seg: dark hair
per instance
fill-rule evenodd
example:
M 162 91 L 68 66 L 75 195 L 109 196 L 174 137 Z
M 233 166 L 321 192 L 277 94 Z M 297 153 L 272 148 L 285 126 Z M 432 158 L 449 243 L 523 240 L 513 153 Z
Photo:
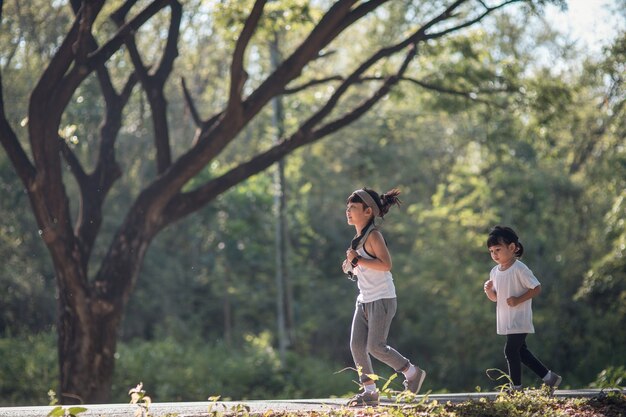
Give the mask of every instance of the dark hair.
M 378 206 L 379 212 L 378 216 L 382 218 L 387 214 L 391 206 L 395 205 L 400 206 L 401 202 L 398 197 L 400 192 L 396 187 L 380 195 L 375 191 L 365 187 L 361 189 L 367 192 Z M 346 201 L 346 204 L 351 203 L 360 203 L 364 205 L 364 207 L 369 207 L 358 194 L 352 193 Z
M 495 226 L 489 233 L 487 240 L 487 248 L 501 244 L 508 245 L 512 243 L 516 245 L 515 255 L 518 259 L 523 255 L 524 249 L 523 245 L 519 242 L 519 238 L 515 231 L 512 228 L 504 226 Z

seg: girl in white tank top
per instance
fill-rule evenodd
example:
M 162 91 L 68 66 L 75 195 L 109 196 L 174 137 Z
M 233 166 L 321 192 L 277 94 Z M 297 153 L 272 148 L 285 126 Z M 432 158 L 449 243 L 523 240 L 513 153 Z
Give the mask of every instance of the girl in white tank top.
M 351 330 L 350 347 L 363 389 L 348 402 L 348 406 L 375 406 L 380 402 L 375 382 L 370 376 L 374 374 L 370 355 L 391 367 L 397 372 L 402 372 L 405 377 L 404 385 L 406 390 L 417 393 L 420 389 L 426 375 L 424 371 L 411 363 L 408 359 L 387 344 L 387 337 L 397 306 L 396 293 L 391 272 L 392 260 L 382 233 L 375 227 L 374 218 L 384 216 L 392 205 L 400 205 L 399 190 L 393 189 L 379 196 L 375 191 L 364 188 L 353 192 L 347 199 L 346 215 L 348 224 L 353 225 L 357 233 L 346 253 L 346 257 L 342 266 L 344 271 L 352 280 L 356 280 L 359 290 Z

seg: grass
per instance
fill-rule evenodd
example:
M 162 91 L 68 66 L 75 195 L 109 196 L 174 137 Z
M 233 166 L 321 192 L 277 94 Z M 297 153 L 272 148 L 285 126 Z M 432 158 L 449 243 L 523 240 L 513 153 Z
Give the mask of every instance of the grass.
M 251 416 L 276 417 L 384 417 L 542 417 L 626 417 L 626 395 L 619 392 L 610 392 L 594 398 L 559 398 L 552 396 L 545 390 L 529 390 L 510 394 L 501 393 L 497 398 L 492 400 L 485 398 L 457 403 L 440 403 L 425 396 L 418 402 L 413 402 L 414 398 L 404 396 L 394 403 L 382 405 L 378 407 L 356 408 L 338 408 L 325 413 L 315 412 L 277 412 L 271 411 L 255 414 L 242 407 L 218 411 L 213 408 L 209 407 L 209 417 L 247 417 Z

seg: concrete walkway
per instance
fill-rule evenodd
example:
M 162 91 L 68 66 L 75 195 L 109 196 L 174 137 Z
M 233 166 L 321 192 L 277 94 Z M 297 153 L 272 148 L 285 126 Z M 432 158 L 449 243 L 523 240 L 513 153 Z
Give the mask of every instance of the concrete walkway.
M 175 416 L 180 417 L 205 417 L 215 412 L 220 413 L 240 413 L 261 414 L 268 411 L 281 412 L 313 412 L 322 413 L 344 407 L 347 399 L 310 399 L 288 400 L 250 401 L 233 402 L 229 401 L 208 402 L 153 403 L 148 410 L 153 417 Z M 101 404 L 97 405 L 84 405 L 87 411 L 80 413 L 77 417 L 133 417 L 139 406 L 130 404 Z M 41 406 L 37 407 L 0 407 L 0 417 L 45 417 L 55 407 L 49 406 Z M 478 393 L 432 394 L 427 396 L 426 400 L 436 400 L 444 403 L 449 401 L 455 403 L 482 398 L 494 399 L 498 395 L 497 391 Z M 557 390 L 554 396 L 561 397 L 591 398 L 601 394 L 601 390 L 585 389 L 587 390 Z M 397 403 L 392 399 L 381 398 L 381 405 L 393 406 Z M 422 400 L 426 396 L 418 395 L 416 401 Z

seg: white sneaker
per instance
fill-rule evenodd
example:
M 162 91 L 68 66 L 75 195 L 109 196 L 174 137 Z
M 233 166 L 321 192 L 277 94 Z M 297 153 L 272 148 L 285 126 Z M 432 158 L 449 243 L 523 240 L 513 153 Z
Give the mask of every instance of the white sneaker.
M 549 387 L 550 387 L 552 391 L 556 390 L 562 381 L 562 377 L 559 375 L 551 371 L 549 371 L 549 375 L 548 379 L 543 382 Z
M 420 368 L 416 366 L 416 370 L 417 372 L 413 379 L 408 380 L 408 379 L 403 382 L 405 389 L 415 394 L 419 392 L 424 381 L 426 376 L 426 372 Z

